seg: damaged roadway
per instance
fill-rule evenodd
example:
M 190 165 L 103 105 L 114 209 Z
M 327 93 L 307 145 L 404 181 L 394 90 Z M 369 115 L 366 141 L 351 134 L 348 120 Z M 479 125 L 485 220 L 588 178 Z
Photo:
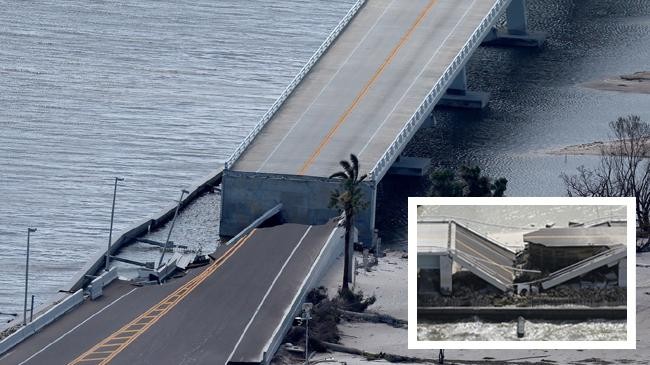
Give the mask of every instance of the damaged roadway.
M 257 356 L 259 346 L 245 336 L 269 337 L 278 326 L 286 310 L 302 282 L 332 231 L 334 223 L 321 226 L 310 226 L 291 224 L 255 230 L 226 253 L 216 270 L 211 265 L 190 271 L 186 276 L 161 285 L 138 287 L 119 281 L 106 288 L 103 297 L 96 301 L 86 301 L 79 307 L 25 341 L 0 358 L 1 364 L 67 364 L 71 363 L 98 364 L 102 363 L 121 364 L 153 363 L 158 364 L 225 364 L 231 356 Z M 98 360 L 81 362 L 79 356 L 111 336 L 141 314 L 158 306 L 180 290 L 198 282 L 184 297 L 148 326 L 130 327 L 139 329 L 138 336 L 127 341 L 114 336 L 116 342 L 126 345 L 100 348 L 85 358 Z M 266 294 L 271 285 L 275 289 Z M 203 274 L 208 270 L 214 270 L 208 275 Z

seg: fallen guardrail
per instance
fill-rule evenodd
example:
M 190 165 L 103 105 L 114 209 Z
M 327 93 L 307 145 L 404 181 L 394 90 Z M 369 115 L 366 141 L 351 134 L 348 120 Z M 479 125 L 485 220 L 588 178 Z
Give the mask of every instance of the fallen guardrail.
M 115 237 L 108 252 L 109 255 L 113 255 L 126 245 L 143 235 L 162 226 L 172 218 L 177 205 L 172 204 L 162 210 L 158 213 L 124 230 Z M 69 292 L 73 292 L 88 285 L 92 277 L 101 269 L 105 262 L 106 249 L 103 249 L 95 253 L 93 257 L 73 279 L 71 283 L 64 289 Z M 190 192 L 182 199 L 181 208 L 184 207 L 206 191 L 221 183 L 223 168 L 219 168 L 193 184 L 187 190 Z

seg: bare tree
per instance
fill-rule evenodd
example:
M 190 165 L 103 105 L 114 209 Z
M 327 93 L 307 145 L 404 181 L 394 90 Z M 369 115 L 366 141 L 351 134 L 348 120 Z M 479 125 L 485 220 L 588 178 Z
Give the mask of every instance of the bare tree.
M 650 159 L 650 124 L 641 120 L 639 116 L 632 115 L 627 117 L 619 117 L 616 121 L 610 122 L 612 142 L 601 146 L 600 161 L 596 168 L 588 168 L 584 166 L 577 167 L 577 174 L 573 175 L 562 174 L 561 176 L 567 188 L 568 196 L 625 197 L 636 197 L 636 215 L 640 231 L 646 238 L 650 232 Z

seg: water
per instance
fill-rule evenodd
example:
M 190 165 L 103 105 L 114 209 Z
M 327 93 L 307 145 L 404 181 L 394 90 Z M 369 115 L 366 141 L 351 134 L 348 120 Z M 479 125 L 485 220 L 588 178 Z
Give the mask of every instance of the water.
M 608 123 L 620 116 L 635 114 L 650 123 L 650 95 L 601 91 L 581 87 L 581 83 L 648 69 L 650 56 L 650 2 L 641 0 L 627 1 L 605 0 L 589 1 L 563 0 L 555 1 L 527 0 L 530 29 L 548 32 L 547 44 L 541 49 L 479 47 L 468 64 L 469 89 L 487 91 L 491 94 L 489 107 L 481 111 L 439 110 L 435 112 L 437 125 L 419 131 L 406 149 L 408 156 L 431 157 L 433 166 L 455 168 L 463 164 L 478 165 L 490 176 L 508 178 L 508 196 L 565 196 L 566 191 L 559 175 L 564 172 L 573 174 L 578 165 L 592 166 L 599 160 L 592 156 L 551 156 L 545 151 L 559 147 L 608 139 L 609 130 Z M 428 190 L 423 182 L 388 178 L 379 191 L 378 225 L 384 228 L 386 239 L 403 245 L 407 242 L 406 225 L 406 197 L 421 196 Z
M 25 235 L 28 225 L 40 228 L 33 238 L 31 290 L 41 304 L 80 269 L 92 253 L 102 249 L 107 240 L 113 175 L 123 176 L 127 179 L 118 191 L 116 231 L 176 200 L 180 188 L 210 171 L 234 149 L 355 0 L 318 1 L 314 0 L 203 1 L 185 2 L 158 1 L 88 2 L 76 1 L 0 2 L 0 169 L 0 312 L 17 312 L 22 305 Z M 421 131 L 407 149 L 410 155 L 433 157 L 436 164 L 453 167 L 466 162 L 480 164 L 491 175 L 509 178 L 509 195 L 564 195 L 558 175 L 582 163 L 593 163 L 593 158 L 549 156 L 539 150 L 606 138 L 607 122 L 622 114 L 637 114 L 650 121 L 650 96 L 596 91 L 576 86 L 580 82 L 645 69 L 650 55 L 650 4 L 646 1 L 555 1 L 529 0 L 530 26 L 549 32 L 549 42 L 543 51 L 481 47 L 469 64 L 470 87 L 492 92 L 491 107 L 481 112 L 437 111 L 437 126 Z M 389 180 L 381 188 L 379 225 L 388 240 L 401 241 L 406 237 L 406 196 L 423 194 L 422 181 Z
M 0 159 L 0 313 L 22 311 L 22 297 L 26 227 L 39 227 L 32 237 L 31 290 L 40 304 L 67 282 L 107 240 L 112 194 L 112 176 L 123 176 L 126 180 L 118 190 L 115 227 L 116 232 L 177 200 L 180 189 L 215 168 L 235 148 L 351 6 L 353 0 L 318 1 L 314 0 L 206 1 L 146 1 L 99 2 L 75 1 L 9 2 L 0 0 Z
M 626 321 L 614 321 L 592 320 L 584 322 L 541 321 L 525 321 L 525 338 L 517 338 L 517 321 L 496 323 L 486 322 L 477 319 L 472 321 L 464 321 L 448 323 L 434 323 L 428 322 L 418 323 L 417 332 L 419 341 L 624 341 L 627 335 L 626 330 Z

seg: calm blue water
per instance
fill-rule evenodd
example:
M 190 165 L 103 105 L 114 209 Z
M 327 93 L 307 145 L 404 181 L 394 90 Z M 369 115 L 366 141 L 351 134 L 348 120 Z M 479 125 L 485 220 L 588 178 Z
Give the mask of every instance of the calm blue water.
M 226 157 L 262 115 L 355 0 L 157 1 L 88 2 L 84 1 L 0 2 L 0 169 L 0 312 L 16 312 L 21 306 L 26 228 L 34 225 L 40 230 L 33 236 L 32 291 L 42 303 L 84 265 L 90 254 L 102 248 L 107 240 L 113 175 L 127 178 L 118 191 L 116 231 L 176 200 L 179 189 L 210 171 Z M 451 166 L 476 162 L 491 175 L 508 177 L 510 195 L 560 195 L 564 193 L 558 174 L 582 163 L 594 163 L 590 158 L 548 156 L 539 150 L 607 138 L 607 122 L 622 114 L 638 114 L 650 122 L 650 96 L 597 91 L 578 87 L 579 82 L 646 69 L 650 58 L 650 3 L 646 1 L 557 1 L 529 0 L 531 27 L 549 32 L 549 42 L 543 51 L 481 47 L 469 64 L 470 86 L 492 93 L 490 108 L 477 112 L 437 111 L 437 125 L 418 134 L 407 150 L 411 155 L 432 157 L 437 165 Z M 405 199 L 394 199 L 422 193 L 421 182 L 394 183 L 394 193 L 390 181 L 382 189 L 388 193 L 380 202 L 380 227 L 405 237 Z
M 32 292 L 41 303 L 83 266 L 90 254 L 105 246 L 108 236 L 113 175 L 126 177 L 118 192 L 115 227 L 117 231 L 173 202 L 180 189 L 214 169 L 235 148 L 355 1 L 349 0 L 165 1 L 59 1 L 19 2 L 0 0 L 0 195 L 0 312 L 15 312 L 21 309 L 26 233 L 27 226 L 39 227 L 33 238 L 31 268 Z

